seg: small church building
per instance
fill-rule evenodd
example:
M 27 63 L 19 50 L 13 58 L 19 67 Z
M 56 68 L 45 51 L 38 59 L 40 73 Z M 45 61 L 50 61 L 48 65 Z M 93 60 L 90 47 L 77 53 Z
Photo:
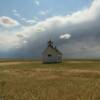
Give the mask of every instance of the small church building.
M 53 43 L 50 39 L 50 41 L 48 41 L 48 45 L 46 49 L 43 51 L 42 55 L 43 63 L 61 63 L 62 61 L 62 53 L 58 50 L 56 46 L 55 47 Z

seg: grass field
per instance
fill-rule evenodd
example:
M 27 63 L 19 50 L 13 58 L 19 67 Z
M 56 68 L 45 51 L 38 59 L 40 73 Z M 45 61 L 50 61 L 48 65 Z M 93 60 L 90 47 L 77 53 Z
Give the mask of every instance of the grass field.
M 4 61 L 0 61 L 0 100 L 100 100 L 100 61 L 80 61 L 76 60 L 78 61 L 71 60 L 67 61 L 63 61 L 63 63 L 55 64 L 42 64 L 41 61 L 16 61 L 6 61 L 2 60 Z

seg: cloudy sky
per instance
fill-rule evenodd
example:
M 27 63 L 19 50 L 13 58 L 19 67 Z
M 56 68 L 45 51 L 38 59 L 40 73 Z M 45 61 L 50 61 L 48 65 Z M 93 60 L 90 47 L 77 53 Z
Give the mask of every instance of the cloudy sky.
M 53 40 L 54 42 L 63 54 L 65 59 L 66 58 L 89 58 L 93 59 L 96 58 L 96 59 L 100 58 L 100 0 L 0 0 L 0 57 L 3 58 L 9 58 L 14 57 L 21 58 L 26 57 L 24 58 L 30 57 L 37 58 L 41 57 L 41 54 L 47 45 L 48 44 L 46 44 L 49 39 Z

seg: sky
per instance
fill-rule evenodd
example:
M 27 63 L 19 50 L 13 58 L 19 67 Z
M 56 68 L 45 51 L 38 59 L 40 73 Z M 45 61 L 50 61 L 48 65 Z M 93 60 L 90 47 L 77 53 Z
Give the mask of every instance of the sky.
M 65 58 L 70 58 L 99 59 L 100 57 L 100 28 L 100 11 L 99 13 L 100 7 L 100 0 L 0 0 L 0 58 L 13 58 L 11 57 L 18 58 L 40 58 L 43 51 L 46 48 L 48 39 L 51 39 L 63 54 L 64 59 Z

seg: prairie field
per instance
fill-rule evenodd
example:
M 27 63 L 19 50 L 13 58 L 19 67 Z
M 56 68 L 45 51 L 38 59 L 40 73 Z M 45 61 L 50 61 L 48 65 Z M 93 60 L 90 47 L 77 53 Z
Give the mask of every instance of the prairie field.
M 14 60 L 15 61 L 7 60 L 1 60 L 0 63 L 0 100 L 100 100 L 100 61 L 98 60 L 65 60 L 61 63 L 55 64 L 42 64 L 42 62 L 37 60 L 38 61 L 26 60 L 20 60 L 22 61 Z

